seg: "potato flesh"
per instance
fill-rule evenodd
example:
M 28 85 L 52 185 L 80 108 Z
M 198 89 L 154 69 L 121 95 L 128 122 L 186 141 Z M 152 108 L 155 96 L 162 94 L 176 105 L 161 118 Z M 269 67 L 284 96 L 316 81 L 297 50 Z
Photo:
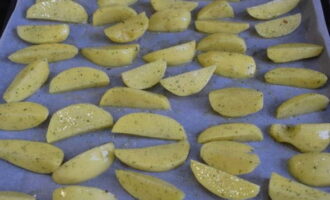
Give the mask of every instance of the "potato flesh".
M 137 15 L 136 11 L 133 9 L 127 6 L 118 5 L 116 6 L 102 7 L 96 10 L 93 14 L 93 25 L 96 26 L 100 26 L 108 24 L 120 22 L 130 18 Z
M 233 9 L 230 4 L 226 1 L 222 0 L 216 0 L 202 8 L 198 13 L 197 18 L 198 20 L 213 19 L 221 18 L 234 17 L 234 13 Z
M 191 21 L 191 14 L 189 11 L 182 9 L 167 9 L 159 11 L 155 13 L 150 17 L 148 30 L 150 31 L 159 32 L 179 32 L 183 31 L 187 29 Z
M 238 22 L 219 20 L 197 20 L 195 21 L 195 25 L 196 29 L 200 32 L 207 33 L 226 33 L 237 34 L 242 32 L 248 29 L 249 28 L 249 24 L 247 23 Z
M 18 192 L 6 191 L 0 191 L 0 200 L 35 200 L 37 199 L 33 196 L 31 196 L 27 194 Z
M 99 7 L 104 7 L 111 6 L 122 5 L 127 6 L 133 4 L 137 2 L 137 0 L 97 0 L 97 3 Z
M 244 54 L 246 50 L 246 44 L 243 38 L 240 37 L 234 34 L 220 33 L 215 33 L 204 38 L 199 42 L 197 46 L 197 50 L 206 51 L 223 51 L 240 53 Z
M 116 200 L 116 197 L 111 193 L 107 191 L 92 187 L 78 186 L 69 186 L 60 188 L 54 190 L 52 197 L 53 200 Z
M 198 2 L 185 1 L 177 0 L 151 0 L 150 2 L 154 10 L 158 11 L 166 9 L 181 9 L 185 10 L 190 11 L 194 10 L 198 5 Z

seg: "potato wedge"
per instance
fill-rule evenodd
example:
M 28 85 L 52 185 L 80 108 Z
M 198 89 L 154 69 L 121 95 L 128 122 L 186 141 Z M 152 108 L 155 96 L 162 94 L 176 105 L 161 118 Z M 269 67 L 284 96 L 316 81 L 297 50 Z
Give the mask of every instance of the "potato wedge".
M 302 152 L 320 152 L 326 149 L 330 142 L 330 123 L 322 123 L 320 124 L 299 124 L 294 126 L 290 126 L 279 124 L 275 124 L 270 127 L 270 134 L 276 141 L 281 142 L 288 143 L 294 146 Z
M 136 11 L 133 9 L 127 6 L 119 5 L 114 6 L 102 7 L 96 10 L 93 14 L 93 22 L 92 22 L 94 26 L 100 26 L 108 24 L 120 22 L 137 15 Z
M 323 86 L 327 83 L 328 77 L 323 73 L 314 70 L 302 68 L 296 68 L 280 67 L 272 70 L 266 73 L 264 77 L 266 82 L 272 84 L 282 85 L 302 88 L 315 89 L 319 88 Z
M 166 9 L 181 9 L 185 10 L 190 11 L 194 10 L 198 5 L 198 2 L 187 1 L 177 0 L 150 0 L 150 2 L 154 10 L 158 11 Z
M 99 7 L 105 7 L 109 6 L 122 5 L 127 6 L 135 3 L 139 0 L 97 0 L 97 3 Z
M 211 78 L 216 68 L 215 66 L 211 66 L 201 69 L 195 70 L 170 77 L 161 80 L 160 82 L 163 87 L 170 92 L 178 96 L 187 96 L 195 94 L 201 91 L 207 84 Z
M 114 160 L 114 147 L 113 143 L 109 143 L 93 148 L 80 154 L 69 160 L 55 170 L 52 176 L 53 181 L 59 184 L 75 184 L 83 182 L 89 180 L 98 176 L 106 171 L 112 164 Z
M 61 164 L 64 158 L 64 154 L 62 150 L 50 144 L 45 143 L 28 141 L 24 140 L 0 140 L 0 158 L 7 161 L 12 164 L 36 173 L 47 174 L 54 172 Z
M 119 182 L 124 189 L 131 195 L 136 199 L 147 200 L 156 200 L 154 199 L 163 200 L 180 200 L 184 199 L 185 195 L 184 193 L 173 185 L 158 178 L 149 175 L 145 175 L 140 173 L 124 170 L 116 170 L 116 176 Z
M 98 65 L 111 68 L 114 67 L 119 67 L 123 66 L 130 65 L 136 57 L 141 47 L 137 44 L 130 44 L 128 45 L 117 45 L 109 46 L 97 47 L 83 48 L 81 51 L 82 55 L 92 62 Z
M 55 44 L 47 44 L 33 45 L 19 50 L 14 53 L 13 53 L 7 58 L 13 62 L 21 64 L 28 64 L 37 60 L 45 59 L 49 62 L 56 62 L 58 61 L 70 59 L 74 57 L 78 54 L 78 50 L 75 46 L 67 44 L 53 43 Z
M 227 117 L 241 117 L 255 113 L 259 111 L 263 108 L 263 93 L 253 89 L 243 88 L 224 88 L 226 89 L 215 90 L 209 93 L 209 99 L 212 109 L 221 115 Z
M 53 191 L 52 200 L 116 200 L 116 197 L 111 193 L 105 190 L 100 189 L 92 187 L 78 186 L 69 186 L 65 187 L 59 188 Z
M 143 148 L 127 149 L 115 149 L 115 155 L 120 161 L 133 168 L 145 171 L 153 172 L 157 172 L 168 171 L 177 167 L 184 163 L 189 153 L 190 146 L 188 141 L 182 141 L 174 143 L 147 147 Z
M 63 71 L 53 78 L 50 83 L 49 90 L 50 93 L 59 93 L 77 90 L 87 89 L 88 88 L 103 87 L 109 85 L 110 81 L 110 80 L 107 74 L 103 71 L 88 67 L 74 67 L 76 68 L 71 68 L 67 70 Z
M 121 77 L 126 86 L 137 89 L 147 89 L 152 87 L 159 83 L 165 74 L 167 68 L 167 64 L 165 61 L 161 60 L 157 60 L 157 61 L 152 62 L 138 67 L 128 71 L 121 73 Z
M 248 28 L 249 30 L 249 25 L 248 23 L 238 22 L 229 21 L 219 20 L 196 20 L 195 22 L 195 26 L 198 31 L 204 33 L 228 33 L 237 34 L 247 30 Z
M 256 64 L 253 58 L 253 57 L 238 53 L 221 51 L 208 51 L 210 52 L 203 53 L 198 55 L 198 60 L 200 64 L 204 67 L 214 65 L 217 67 L 215 73 L 215 74 L 226 77 L 233 78 L 241 78 L 239 79 L 249 78 L 253 77 L 256 71 Z
M 8 191 L 0 191 L 0 200 L 36 200 L 36 198 L 35 197 L 24 193 Z
M 284 102 L 277 108 L 276 113 L 276 117 L 280 119 L 291 117 L 314 112 L 321 111 L 327 108 L 327 107 L 329 103 L 329 99 L 327 96 L 319 94 L 313 93 L 308 93 L 300 95 L 291 98 Z
M 33 62 L 25 67 L 24 69 L 19 72 L 11 83 L 8 87 L 3 95 L 3 99 L 7 102 L 16 102 L 21 101 L 29 97 L 39 90 L 46 81 L 48 79 L 49 73 L 49 68 L 47 60 L 39 60 L 34 62 Z
M 47 118 L 49 113 L 48 109 L 42 105 L 36 103 L 28 102 L 12 102 L 14 103 L 0 104 L 0 129 L 3 130 L 24 130 L 36 127 L 37 126 L 44 122 Z
M 189 41 L 191 42 L 184 43 L 159 50 L 149 53 L 143 56 L 143 59 L 148 62 L 152 62 L 158 60 L 162 60 L 166 61 L 169 66 L 177 65 L 181 65 L 186 63 L 191 62 L 195 54 L 196 42 L 194 41 Z
M 245 53 L 247 48 L 244 39 L 234 34 L 222 33 L 216 33 L 206 37 L 201 40 L 200 41 L 197 46 L 197 50 L 206 51 L 224 51 L 240 53 L 244 54 Z
M 301 22 L 301 13 L 293 15 L 283 17 L 265 22 L 262 22 L 255 25 L 256 32 L 261 36 L 265 38 L 272 38 L 281 37 L 289 34 L 293 32 L 300 26 Z
M 68 25 L 64 24 L 59 24 L 57 25 L 27 25 L 17 26 L 16 30 L 19 37 L 23 40 L 30 43 L 34 44 L 55 43 L 62 42 L 68 38 L 70 32 L 70 28 Z
M 183 31 L 187 29 L 191 21 L 191 13 L 188 11 L 184 9 L 167 9 L 159 11 L 158 11 L 151 16 L 150 18 L 148 30 L 150 31 L 161 32 L 179 32 Z
M 84 7 L 73 1 L 62 0 L 58 1 L 50 1 L 40 2 L 33 5 L 27 10 L 26 18 L 31 19 L 51 20 L 56 21 L 75 23 L 87 23 L 88 15 Z
M 227 1 L 223 0 L 215 0 L 204 7 L 198 12 L 197 19 L 199 20 L 212 19 L 223 18 L 234 17 L 234 12 L 232 7 L 231 6 Z
M 258 195 L 260 188 L 259 186 L 255 184 L 240 178 L 236 176 L 231 175 L 222 171 L 193 160 L 191 160 L 191 169 L 194 175 L 198 182 L 202 185 L 209 191 L 218 196 L 222 198 L 239 200 L 252 198 Z
M 112 132 L 115 133 L 126 134 L 145 137 L 172 140 L 181 140 L 186 139 L 186 134 L 184 128 L 180 123 L 173 119 L 162 115 L 150 113 L 133 113 L 124 116 L 119 119 L 118 120 L 113 127 Z
M 94 105 L 90 104 L 74 104 L 61 109 L 54 113 L 50 121 L 47 132 L 46 136 L 47 142 L 51 143 L 71 137 L 76 135 L 98 130 L 107 128 L 111 127 L 113 123 L 113 119 L 111 114 L 100 108 Z

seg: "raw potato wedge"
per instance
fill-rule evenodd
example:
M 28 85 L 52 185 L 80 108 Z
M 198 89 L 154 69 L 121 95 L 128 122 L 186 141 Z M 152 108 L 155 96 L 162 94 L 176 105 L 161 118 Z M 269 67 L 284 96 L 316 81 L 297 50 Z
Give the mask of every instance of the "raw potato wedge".
M 191 21 L 191 14 L 189 11 L 182 9 L 167 9 L 159 11 L 158 11 L 151 16 L 150 18 L 148 30 L 150 31 L 161 32 L 179 32 L 183 31 L 187 29 Z
M 289 34 L 296 30 L 300 25 L 301 23 L 301 16 L 300 12 L 299 14 L 292 15 L 264 22 L 255 25 L 256 30 L 259 35 L 265 38 L 274 38 L 284 36 Z
M 96 10 L 93 14 L 93 25 L 96 26 L 100 26 L 108 24 L 120 22 L 137 15 L 136 11 L 133 9 L 127 6 L 118 5 L 116 6 L 102 7 Z
M 76 67 L 64 71 L 60 73 L 51 80 L 49 88 L 49 92 L 52 93 L 58 93 L 85 89 L 90 88 L 101 87 L 109 85 L 110 81 L 110 80 L 107 74 L 103 71 L 88 67 Z
M 119 87 L 114 87 L 116 88 L 109 89 L 102 97 L 100 103 L 101 106 L 127 107 L 133 108 L 154 109 L 166 109 L 164 110 L 170 109 L 170 103 L 166 96 L 146 91 L 131 88 Z
M 195 94 L 201 91 L 207 84 L 211 78 L 216 68 L 215 66 L 211 66 L 205 68 L 183 73 L 175 76 L 169 77 L 166 78 L 160 81 L 161 85 L 167 90 L 172 93 L 178 96 L 187 96 Z
M 0 200 L 36 200 L 36 198 L 35 197 L 24 193 L 8 191 L 0 191 Z
M 199 42 L 197 46 L 197 50 L 206 51 L 224 51 L 240 53 L 244 54 L 245 53 L 247 48 L 244 39 L 234 34 L 224 33 L 215 33 L 204 38 Z
M 247 8 L 247 11 L 249 15 L 256 19 L 258 19 L 265 20 L 274 18 L 287 13 L 294 9 L 298 4 L 301 0 L 274 0 L 269 2 L 255 6 Z
M 52 200 L 116 200 L 115 196 L 111 193 L 107 191 L 92 187 L 78 186 L 67 186 L 69 187 L 64 187 L 54 190 L 52 197 Z
M 154 10 L 158 11 L 166 9 L 181 9 L 185 10 L 190 11 L 194 10 L 198 5 L 198 2 L 187 1 L 181 0 L 150 0 L 150 2 Z
M 107 46 L 99 47 L 83 48 L 81 51 L 82 55 L 92 62 L 98 65 L 106 67 L 119 67 L 123 66 L 130 65 L 136 57 L 141 47 L 137 44 L 130 44 L 128 45 L 119 45 Z
M 220 197 L 226 199 L 231 199 L 240 200 L 252 198 L 258 195 L 260 188 L 259 186 L 255 184 L 240 178 L 236 176 L 231 175 L 222 171 L 193 160 L 191 160 L 191 169 L 195 177 L 200 184 L 204 186 L 207 190 Z
M 195 54 L 196 43 L 195 41 L 191 41 L 189 42 L 173 46 L 163 49 L 152 52 L 147 54 L 143 56 L 143 59 L 148 62 L 152 62 L 158 60 L 162 60 L 166 61 L 169 66 L 177 65 L 181 65 L 186 63 L 191 62 Z
M 284 102 L 277 108 L 276 113 L 276 118 L 281 119 L 299 115 L 320 111 L 326 109 L 329 103 L 329 99 L 327 96 L 315 93 L 306 93 L 308 94 L 304 94 L 296 96 Z
M 113 119 L 111 114 L 100 108 L 94 105 L 90 104 L 74 104 L 61 109 L 54 113 L 50 121 L 47 132 L 46 136 L 47 142 L 51 143 L 81 134 L 98 130 L 105 129 L 111 127 L 113 123 Z
M 27 66 L 22 70 L 18 73 L 5 92 L 3 96 L 4 100 L 7 102 L 16 102 L 21 101 L 29 97 L 39 90 L 46 81 L 48 79 L 49 73 L 49 68 L 47 60 L 40 60 L 33 62 Z
M 196 29 L 200 32 L 207 33 L 228 33 L 237 34 L 247 30 L 248 28 L 249 30 L 249 25 L 248 23 L 238 22 L 229 21 L 219 20 L 197 20 L 195 21 L 195 25 Z
M 64 24 L 60 24 L 58 25 L 31 25 L 17 26 L 17 33 L 20 38 L 25 41 L 33 44 L 54 43 L 62 42 L 68 38 L 70 32 L 70 28 L 68 25 Z
M 48 109 L 42 105 L 36 103 L 30 102 L 12 102 L 14 103 L 0 104 L 0 129 L 3 130 L 24 130 L 36 127 L 37 126 L 44 122 L 47 118 L 49 113 Z
M 118 5 L 122 5 L 127 6 L 135 3 L 139 0 L 97 0 L 97 3 L 99 7 L 104 7 Z
M 128 71 L 121 73 L 121 77 L 126 86 L 137 89 L 147 89 L 152 87 L 159 83 L 165 74 L 167 68 L 167 64 L 165 61 L 161 60 L 157 60 L 157 61 L 152 62 L 138 67 Z
M 226 77 L 233 78 L 238 78 L 242 79 L 247 78 L 252 78 L 254 75 L 256 71 L 256 64 L 253 58 L 253 57 L 238 53 L 221 51 L 208 51 L 210 52 L 203 53 L 198 55 L 198 60 L 200 64 L 204 67 L 206 67 L 214 65 L 217 67 L 215 73 L 215 74 Z
M 173 185 L 160 179 L 155 177 L 134 172 L 130 171 L 122 170 L 116 170 L 116 176 L 119 182 L 124 189 L 131 195 L 136 199 L 145 200 L 180 200 L 184 199 L 185 195 L 182 191 L 178 189 Z
M 289 126 L 285 125 L 277 124 L 272 125 L 270 129 L 270 134 L 276 141 L 281 142 L 288 143 L 294 146 L 302 152 L 320 152 L 326 149 L 330 142 L 330 123 L 323 123 L 319 124 L 300 124 L 293 126 Z
M 189 153 L 190 146 L 188 141 L 182 141 L 174 143 L 147 147 L 143 148 L 127 149 L 115 149 L 115 155 L 120 161 L 133 168 L 145 171 L 154 172 L 159 172 L 168 171 L 177 167 L 184 163 Z
M 223 0 L 216 0 L 203 7 L 198 13 L 197 18 L 198 20 L 213 19 L 221 18 L 234 17 L 234 13 L 233 9 L 229 3 L 227 1 Z
M 263 108 L 263 93 L 253 89 L 243 88 L 226 88 L 224 89 L 216 90 L 209 93 L 209 99 L 212 109 L 221 115 L 227 117 L 241 117 L 258 112 Z
M 20 167 L 31 171 L 36 173 L 47 174 L 54 172 L 61 164 L 63 160 L 64 156 L 63 151 L 55 146 L 46 143 L 36 142 L 21 140 L 0 140 L 0 159 L 6 160 L 10 163 Z
M 315 89 L 319 88 L 323 86 L 327 83 L 328 77 L 323 73 L 309 69 L 301 68 L 296 68 L 280 67 L 272 70 L 266 73 L 264 77 L 266 82 L 272 84 L 282 85 L 302 88 Z
M 13 53 L 7 58 L 13 62 L 21 64 L 28 64 L 37 60 L 45 59 L 49 62 L 56 62 L 58 61 L 70 59 L 74 57 L 78 54 L 78 50 L 75 46 L 67 44 L 53 43 L 55 44 L 47 44 L 33 45 L 19 50 L 14 53 Z
M 112 132 L 115 133 L 127 134 L 132 135 L 145 137 L 172 140 L 181 140 L 186 139 L 186 134 L 183 126 L 175 120 L 166 116 L 150 113 L 133 113 L 124 116 L 119 119 L 118 120 L 113 127 Z
M 61 184 L 75 184 L 83 182 L 91 179 L 98 176 L 104 172 L 110 167 L 114 160 L 114 147 L 113 143 L 108 143 L 91 149 L 78 155 L 66 162 L 54 171 L 52 178 L 56 183 Z

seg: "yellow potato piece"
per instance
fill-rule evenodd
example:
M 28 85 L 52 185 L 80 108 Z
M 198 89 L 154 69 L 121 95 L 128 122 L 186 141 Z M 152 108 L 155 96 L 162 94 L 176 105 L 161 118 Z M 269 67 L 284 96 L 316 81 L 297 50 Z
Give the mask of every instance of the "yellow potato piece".
M 152 62 L 138 67 L 128 71 L 122 73 L 121 75 L 122 79 L 126 86 L 137 89 L 147 89 L 152 87 L 159 83 L 165 74 L 167 68 L 167 64 L 165 61 L 161 60 L 157 60 L 157 61 Z
M 135 3 L 139 0 L 97 0 L 97 3 L 99 7 L 113 6 L 116 5 L 123 5 L 127 6 Z
M 89 88 L 101 87 L 109 85 L 110 81 L 110 80 L 107 74 L 103 71 L 88 67 L 74 67 L 76 68 L 71 68 L 60 73 L 51 80 L 49 88 L 49 92 L 52 93 L 58 93 L 71 91 L 84 89 Z
M 166 9 L 181 9 L 185 10 L 190 11 L 194 10 L 198 5 L 198 2 L 187 1 L 177 0 L 150 0 L 150 2 L 154 10 L 158 11 Z
M 142 148 L 128 149 L 115 149 L 115 155 L 120 161 L 133 168 L 145 171 L 156 172 L 168 171 L 172 169 L 176 168 L 184 163 L 189 153 L 190 146 L 188 141 L 182 141 L 174 143 L 154 146 Z
M 48 79 L 49 73 L 49 68 L 47 60 L 40 60 L 33 62 L 27 66 L 22 70 L 18 73 L 5 92 L 3 96 L 4 100 L 7 102 L 16 102 L 21 101 L 29 97 L 39 90 L 46 81 Z
M 47 174 L 54 172 L 61 164 L 63 160 L 64 156 L 63 151 L 55 146 L 46 143 L 36 142 L 21 140 L 0 140 L 0 159 L 6 160 L 10 163 L 20 167 L 31 171 L 36 173 Z
M 310 113 L 320 111 L 326 109 L 329 103 L 329 99 L 327 96 L 319 94 L 313 93 L 306 93 L 308 94 L 304 94 L 296 96 L 284 102 L 277 108 L 276 113 L 276 117 L 280 119 Z
M 214 65 L 217 67 L 215 73 L 215 74 L 226 77 L 233 78 L 252 78 L 254 75 L 256 71 L 256 64 L 253 58 L 253 57 L 238 53 L 221 51 L 208 51 L 210 52 L 203 53 L 199 55 L 198 56 L 198 60 L 200 64 L 204 67 L 208 67 L 209 66 Z
M 237 34 L 247 30 L 248 28 L 249 30 L 249 25 L 248 23 L 238 22 L 229 21 L 219 20 L 197 20 L 195 21 L 195 25 L 196 29 L 200 32 L 207 33 L 228 33 Z
M 210 19 L 225 18 L 230 17 L 234 17 L 234 13 L 233 9 L 229 3 L 227 1 L 223 0 L 216 0 L 204 7 L 198 12 L 197 19 L 199 20 Z
M 132 135 L 145 137 L 154 138 L 173 140 L 181 140 L 186 139 L 186 134 L 184 128 L 180 123 L 173 119 L 162 115 L 150 113 L 133 113 L 124 116 L 119 119 L 118 120 L 113 127 L 112 132 L 115 133 L 127 134 Z
M 208 190 L 214 194 L 222 198 L 240 200 L 252 198 L 258 195 L 260 188 L 259 186 L 250 182 L 222 171 L 193 160 L 191 160 L 191 169 L 194 175 L 198 182 L 202 185 Z
M 260 23 L 255 25 L 256 30 L 259 35 L 265 38 L 274 38 L 284 36 L 289 34 L 296 30 L 300 25 L 301 23 L 301 13 L 293 15 L 283 17 L 265 22 Z
M 181 65 L 186 63 L 191 62 L 195 54 L 196 43 L 195 41 L 191 41 L 189 42 L 173 46 L 163 49 L 152 52 L 147 54 L 143 56 L 143 59 L 148 62 L 152 62 L 158 60 L 162 60 L 166 61 L 169 66 L 177 65 Z
M 108 143 L 91 149 L 78 155 L 66 162 L 54 171 L 52 175 L 53 181 L 59 184 L 75 184 L 83 182 L 91 179 L 98 176 L 104 172 L 110 167 L 113 162 L 114 158 L 114 147 L 113 143 Z
M 31 196 L 27 194 L 18 192 L 6 191 L 0 191 L 0 200 L 35 200 L 37 199 L 33 196 Z
M 36 103 L 28 102 L 12 102 L 14 103 L 0 104 L 0 129 L 3 130 L 24 130 L 28 129 L 33 128 L 39 125 L 47 119 L 49 113 L 47 108 L 42 105 Z
M 234 34 L 226 33 L 215 33 L 204 38 L 199 42 L 197 46 L 197 50 L 206 51 L 224 51 L 240 53 L 244 54 L 247 48 L 244 39 Z
M 187 96 L 195 94 L 201 91 L 207 84 L 211 78 L 216 68 L 215 66 L 212 66 L 201 69 L 195 70 L 170 77 L 168 77 L 160 81 L 161 85 L 167 90 L 172 93 L 178 96 Z
M 116 197 L 111 193 L 107 191 L 100 189 L 92 187 L 78 186 L 69 186 L 65 187 L 59 188 L 53 191 L 52 200 L 116 200 Z
M 150 31 L 161 32 L 179 32 L 183 31 L 187 29 L 191 21 L 191 13 L 188 11 L 184 9 L 167 9 L 159 11 L 158 11 L 151 16 L 150 18 L 148 30 Z
M 296 68 L 280 67 L 272 70 L 266 73 L 264 77 L 266 82 L 272 84 L 282 85 L 302 88 L 315 89 L 319 88 L 325 85 L 328 79 L 328 77 L 323 73 L 314 70 L 302 68 Z
M 98 65 L 106 67 L 118 67 L 130 65 L 136 57 L 141 47 L 137 44 L 130 44 L 128 45 L 117 45 L 109 46 L 97 47 L 83 48 L 81 51 L 82 55 L 92 62 Z
M 93 14 L 93 25 L 95 26 L 99 26 L 113 23 L 120 22 L 137 15 L 136 11 L 133 9 L 127 6 L 119 5 L 114 6 L 102 7 L 96 10 Z
M 113 123 L 113 119 L 111 114 L 100 108 L 94 105 L 90 104 L 74 104 L 61 109 L 54 113 L 50 121 L 47 132 L 46 136 L 47 142 L 51 143 L 81 134 L 98 130 L 105 129 L 111 127 Z
M 300 124 L 293 126 L 289 126 L 285 125 L 277 124 L 272 125 L 270 129 L 270 134 L 276 141 L 281 142 L 288 143 L 294 146 L 302 152 L 320 152 L 324 150 L 328 147 L 330 140 L 330 123 L 322 123 L 320 124 Z
M 13 53 L 7 58 L 13 62 L 21 64 L 28 64 L 37 60 L 43 59 L 47 59 L 49 63 L 50 62 L 56 62 L 58 61 L 70 59 L 74 57 L 78 54 L 78 50 L 75 46 L 67 44 L 53 43 L 55 44 L 47 44 L 33 45 L 19 50 L 14 53 Z
M 173 185 L 158 178 L 152 176 L 125 170 L 116 170 L 116 176 L 119 182 L 124 189 L 131 195 L 136 199 L 147 200 L 180 200 L 184 199 L 185 195 L 184 193 Z

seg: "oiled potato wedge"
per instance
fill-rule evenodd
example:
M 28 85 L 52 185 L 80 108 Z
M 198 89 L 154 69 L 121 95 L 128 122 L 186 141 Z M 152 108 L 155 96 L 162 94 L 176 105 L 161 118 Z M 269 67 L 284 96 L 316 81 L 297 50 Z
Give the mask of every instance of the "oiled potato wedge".
M 78 155 L 66 162 L 54 171 L 52 178 L 56 183 L 61 184 L 75 184 L 83 182 L 91 179 L 98 176 L 104 172 L 110 167 L 113 162 L 114 158 L 114 147 L 113 143 L 108 143 L 91 149 Z
M 149 53 L 143 56 L 143 59 L 148 62 L 152 62 L 158 60 L 162 60 L 166 61 L 169 66 L 185 64 L 186 63 L 191 62 L 195 54 L 196 43 L 195 41 L 192 41 L 185 43 L 166 48 Z
M 190 11 L 194 10 L 198 5 L 198 2 L 187 1 L 181 0 L 150 0 L 150 2 L 154 10 L 158 11 L 166 9 L 181 9 L 185 10 Z
M 182 9 L 167 9 L 159 11 L 158 11 L 151 16 L 150 18 L 148 30 L 150 31 L 163 32 L 179 32 L 183 31 L 187 29 L 191 21 L 191 14 L 189 11 Z
M 118 5 L 122 5 L 127 6 L 135 3 L 139 0 L 97 0 L 97 3 L 99 7 L 104 7 Z
M 314 70 L 302 68 L 296 68 L 280 67 L 272 70 L 266 73 L 264 77 L 266 82 L 272 84 L 282 85 L 296 87 L 312 89 L 316 89 L 321 87 L 325 85 L 328 79 L 328 77 L 323 73 Z
M 157 61 L 152 62 L 138 67 L 128 71 L 122 73 L 121 75 L 122 79 L 126 86 L 137 89 L 147 89 L 152 87 L 156 85 L 162 79 L 165 74 L 167 68 L 167 64 L 165 61 L 161 60 L 157 60 Z
M 114 6 L 102 7 L 96 10 L 93 14 L 93 25 L 95 26 L 99 26 L 113 23 L 120 22 L 137 15 L 136 11 L 133 9 L 127 6 L 117 5 L 118 6 Z
M 175 76 L 169 77 L 166 78 L 160 81 L 161 85 L 167 90 L 172 93 L 178 96 L 187 96 L 198 93 L 199 92 L 205 87 L 211 78 L 216 68 L 215 66 L 211 66 L 205 68 L 183 73 Z
M 111 127 L 113 123 L 113 119 L 111 114 L 100 108 L 94 105 L 90 104 L 74 104 L 61 109 L 54 113 L 50 121 L 46 136 L 47 142 L 52 143 L 66 138 L 75 136 L 76 135 L 107 128 Z
M 256 64 L 253 58 L 253 57 L 238 53 L 221 51 L 208 51 L 210 52 L 203 53 L 199 55 L 198 56 L 198 60 L 203 67 L 214 65 L 217 67 L 215 73 L 221 76 L 232 78 L 249 78 L 253 77 L 256 71 Z
M 33 62 L 27 66 L 22 70 L 18 73 L 5 92 L 3 96 L 4 100 L 7 102 L 16 102 L 21 101 L 27 98 L 32 95 L 38 90 L 39 90 L 46 81 L 48 79 L 49 73 L 49 68 L 47 60 L 40 60 Z
M 157 199 L 162 200 L 180 200 L 184 199 L 185 195 L 182 191 L 178 189 L 173 185 L 160 179 L 155 177 L 134 172 L 130 171 L 122 170 L 116 170 L 116 176 L 119 182 L 124 189 L 131 195 L 136 199 L 147 200 L 153 200 Z
M 235 52 L 244 54 L 247 48 L 244 39 L 234 34 L 222 33 L 215 33 L 204 38 L 199 42 L 197 46 L 197 50 L 206 51 L 222 51 Z
M 67 187 L 59 188 L 53 191 L 52 200 L 116 200 L 115 196 L 111 193 L 107 191 L 92 187 L 78 186 L 69 186 Z
M 302 152 L 320 152 L 327 148 L 329 144 L 330 140 L 330 123 L 325 123 L 321 124 L 300 124 L 293 126 L 289 126 L 285 125 L 277 124 L 272 125 L 270 129 L 270 134 L 276 141 L 288 143 L 294 146 Z
M 184 129 L 182 125 L 175 120 L 166 116 L 150 113 L 132 113 L 122 117 L 117 121 L 113 127 L 112 132 L 115 133 L 127 134 L 131 135 L 155 138 L 173 140 L 181 140 L 186 139 L 186 134 Z
M 222 198 L 240 200 L 252 198 L 258 195 L 260 188 L 258 185 L 252 183 L 238 177 L 229 174 L 222 171 L 198 162 L 191 159 L 191 168 L 194 175 L 198 182 L 202 185 L 208 190 L 214 194 Z
M 110 83 L 110 80 L 107 74 L 103 71 L 88 67 L 76 67 L 64 71 L 60 73 L 51 80 L 49 88 L 49 92 L 52 93 L 58 93 L 71 91 L 84 89 L 89 88 L 101 87 L 106 86 Z
M 0 129 L 3 130 L 24 130 L 28 129 L 33 128 L 39 125 L 47 119 L 49 112 L 47 108 L 39 104 L 30 102 L 12 102 L 14 103 L 0 104 Z
M 128 45 L 119 45 L 107 46 L 99 47 L 83 48 L 81 51 L 82 55 L 92 62 L 98 65 L 100 65 L 106 67 L 118 67 L 123 66 L 130 65 L 136 57 L 141 47 L 137 44 L 130 44 Z
M 7 58 L 13 62 L 23 64 L 28 64 L 37 60 L 43 59 L 47 59 L 48 62 L 56 62 L 58 61 L 70 59 L 74 57 L 78 54 L 78 50 L 75 46 L 67 44 L 63 44 L 55 43 L 53 44 L 47 44 L 33 45 L 19 50 L 14 53 L 13 53 Z
M 297 29 L 301 23 L 301 13 L 293 15 L 284 17 L 283 17 L 265 22 L 260 23 L 255 25 L 256 30 L 259 35 L 265 38 L 272 38 L 279 37 L 287 35 L 291 33 Z
M 219 20 L 197 20 L 195 21 L 195 25 L 196 29 L 200 32 L 207 33 L 228 33 L 237 34 L 246 30 L 249 28 L 249 24 L 248 23 L 238 22 L 229 21 Z
M 313 93 L 306 93 L 308 94 L 304 94 L 296 96 L 284 102 L 277 108 L 276 113 L 276 117 L 280 119 L 310 113 L 320 111 L 326 109 L 329 103 L 329 99 L 327 96 L 319 94 Z
M 133 168 L 146 171 L 154 172 L 158 172 L 167 171 L 175 168 L 184 163 L 189 153 L 190 146 L 188 141 L 181 141 L 179 142 L 162 145 L 146 147 L 145 148 L 125 149 L 115 149 L 115 156 L 122 162 Z
M 21 140 L 0 140 L 0 158 L 20 167 L 37 173 L 46 174 L 54 172 L 61 164 L 63 160 L 64 156 L 63 151 L 55 146 L 46 143 L 36 142 Z
M 216 0 L 204 7 L 198 12 L 197 19 L 199 20 L 210 19 L 225 18 L 230 17 L 234 17 L 234 13 L 233 9 L 229 3 L 227 1 L 223 0 Z
M 8 191 L 0 191 L 0 200 L 36 200 L 36 198 L 35 197 L 24 193 Z

